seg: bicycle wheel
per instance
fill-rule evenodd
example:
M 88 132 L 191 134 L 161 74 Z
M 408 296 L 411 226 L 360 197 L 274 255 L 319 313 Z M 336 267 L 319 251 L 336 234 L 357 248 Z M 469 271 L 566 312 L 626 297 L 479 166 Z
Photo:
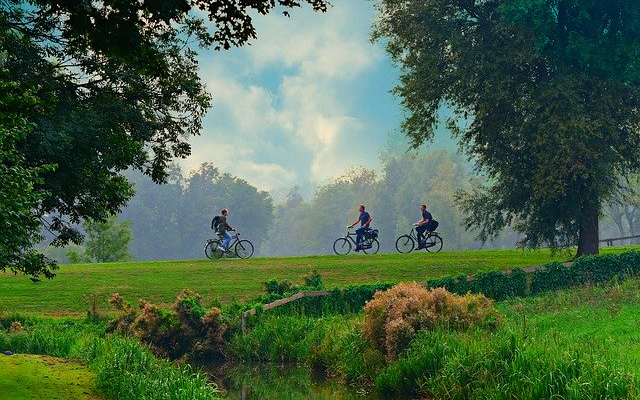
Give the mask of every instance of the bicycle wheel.
M 443 245 L 443 241 L 441 237 L 436 234 L 427 237 L 425 243 L 426 250 L 429 252 L 438 252 L 442 249 Z
M 414 249 L 415 245 L 414 239 L 411 236 L 407 235 L 401 235 L 396 241 L 396 248 L 399 253 L 409 253 Z
M 254 252 L 254 247 L 252 243 L 248 240 L 244 239 L 239 241 L 238 242 L 235 246 L 235 252 L 238 257 L 244 259 L 248 258 L 252 256 Z
M 219 248 L 219 242 L 215 240 L 212 240 L 207 243 L 205 247 L 205 255 L 210 259 L 218 259 L 222 257 L 223 253 Z
M 351 250 L 351 243 L 346 238 L 342 237 L 343 238 L 339 238 L 334 242 L 333 247 L 334 252 L 338 255 L 344 255 L 348 254 Z
M 366 254 L 375 254 L 378 252 L 379 248 L 379 243 L 377 239 L 373 239 L 371 243 L 371 247 L 369 248 L 363 248 L 363 252 Z

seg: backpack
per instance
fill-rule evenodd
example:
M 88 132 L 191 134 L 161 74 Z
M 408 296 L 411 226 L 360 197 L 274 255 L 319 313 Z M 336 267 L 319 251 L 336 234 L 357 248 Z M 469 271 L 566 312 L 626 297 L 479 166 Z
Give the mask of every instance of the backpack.
M 220 217 L 221 216 L 217 215 L 212 219 L 211 225 L 211 229 L 212 229 L 217 232 L 219 224 L 220 224 Z
M 439 224 L 435 219 L 431 219 L 429 223 L 427 225 L 427 230 L 430 231 L 435 231 Z

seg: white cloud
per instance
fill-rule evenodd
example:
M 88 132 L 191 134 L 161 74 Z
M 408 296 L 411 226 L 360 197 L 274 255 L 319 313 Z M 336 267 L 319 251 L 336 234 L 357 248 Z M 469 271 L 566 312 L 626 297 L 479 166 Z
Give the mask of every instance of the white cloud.
M 386 132 L 378 132 L 367 119 L 367 107 L 355 106 L 375 99 L 360 99 L 356 83 L 384 61 L 381 50 L 368 42 L 370 19 L 362 16 L 372 16 L 371 4 L 363 1 L 336 4 L 327 14 L 317 14 L 307 9 L 296 11 L 290 19 L 275 14 L 257 21 L 258 40 L 250 46 L 235 51 L 203 54 L 201 60 L 201 76 L 214 96 L 214 107 L 206 117 L 202 136 L 192 140 L 193 154 L 185 163 L 187 168 L 193 169 L 203 162 L 212 162 L 222 170 L 238 176 L 263 189 L 285 186 L 308 180 L 324 180 L 341 174 L 353 164 L 377 165 L 377 150 Z M 362 151 L 368 141 L 372 148 L 370 152 Z M 386 88 L 381 88 L 381 96 L 385 95 Z

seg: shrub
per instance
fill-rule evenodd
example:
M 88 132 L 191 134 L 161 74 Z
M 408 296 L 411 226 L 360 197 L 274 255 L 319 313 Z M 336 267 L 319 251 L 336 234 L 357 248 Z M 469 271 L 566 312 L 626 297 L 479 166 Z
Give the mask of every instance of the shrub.
M 22 324 L 18 321 L 13 321 L 10 325 L 8 331 L 10 333 L 14 333 L 21 332 L 23 329 Z
M 325 288 L 320 275 L 317 271 L 318 270 L 314 270 L 302 276 L 302 277 L 304 281 L 304 286 L 308 288 L 313 288 L 317 290 L 321 290 Z
M 121 315 L 109 324 L 108 330 L 120 332 L 137 338 L 142 342 L 148 344 L 155 354 L 172 359 L 176 359 L 187 356 L 196 357 L 207 356 L 214 359 L 222 356 L 223 337 L 227 327 L 223 321 L 220 309 L 216 306 L 207 311 L 201 304 L 201 296 L 191 291 L 183 291 L 178 296 L 171 309 L 165 309 L 140 299 L 138 310 L 133 309 L 119 294 L 114 294 L 109 302 L 116 310 L 121 311 Z
M 279 281 L 274 278 L 264 283 L 267 294 L 274 294 L 282 296 L 286 293 L 291 291 L 293 287 L 290 281 L 286 280 Z
M 465 329 L 475 325 L 484 328 L 494 328 L 500 321 L 502 317 L 494 307 L 492 301 L 482 295 L 475 295 L 469 294 L 462 296 L 455 295 L 442 288 L 428 290 L 416 283 L 412 283 L 401 283 L 386 291 L 376 293 L 372 301 L 368 302 L 364 309 L 365 313 L 365 322 L 363 328 L 363 335 L 371 343 L 373 347 L 385 353 L 390 360 L 394 360 L 398 355 L 409 343 L 416 333 L 422 330 L 431 330 L 438 326 L 442 326 L 451 329 Z

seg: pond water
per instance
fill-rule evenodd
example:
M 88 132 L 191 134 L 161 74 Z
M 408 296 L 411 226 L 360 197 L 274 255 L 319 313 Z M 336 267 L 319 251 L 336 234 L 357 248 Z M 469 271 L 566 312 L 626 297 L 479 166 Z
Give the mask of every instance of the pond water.
M 326 399 L 349 400 L 354 399 L 378 400 L 383 398 L 362 388 L 357 388 L 344 385 L 333 379 L 328 379 L 320 374 L 315 374 L 305 367 L 287 366 L 259 365 L 261 366 L 236 366 L 224 371 L 222 378 L 218 380 L 218 385 L 228 393 L 226 398 L 231 399 L 319 399 Z

